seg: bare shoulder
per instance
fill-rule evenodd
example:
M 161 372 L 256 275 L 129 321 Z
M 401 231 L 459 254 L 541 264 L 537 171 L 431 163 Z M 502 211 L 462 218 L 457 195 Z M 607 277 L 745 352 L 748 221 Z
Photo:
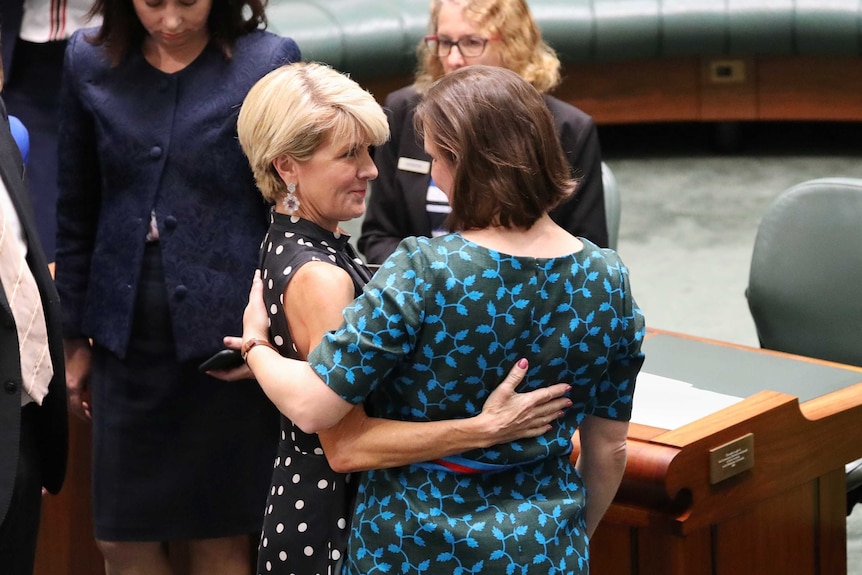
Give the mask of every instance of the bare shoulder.
M 353 282 L 347 271 L 333 264 L 317 261 L 312 261 L 303 265 L 296 271 L 292 280 L 288 285 L 284 295 L 290 294 L 291 298 L 298 296 L 307 301 L 338 298 L 343 300 L 346 295 L 352 301 L 354 290 Z

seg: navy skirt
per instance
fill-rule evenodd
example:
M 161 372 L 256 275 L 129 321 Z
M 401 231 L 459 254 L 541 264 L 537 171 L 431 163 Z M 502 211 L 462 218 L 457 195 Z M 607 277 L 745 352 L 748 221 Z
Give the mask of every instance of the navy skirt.
M 158 243 L 147 245 L 127 356 L 123 360 L 98 345 L 94 346 L 91 385 L 91 403 L 93 419 L 93 487 L 95 535 L 99 539 L 109 541 L 157 541 L 212 538 L 259 532 L 279 433 L 279 414 L 254 381 L 223 382 L 197 372 L 198 361 L 177 362 Z

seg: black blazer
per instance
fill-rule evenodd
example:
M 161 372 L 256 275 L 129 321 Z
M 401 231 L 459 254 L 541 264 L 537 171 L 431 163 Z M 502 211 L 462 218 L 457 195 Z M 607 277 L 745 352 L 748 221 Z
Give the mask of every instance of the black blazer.
M 65 376 L 59 299 L 39 240 L 30 200 L 24 177 L 23 162 L 18 148 L 10 132 L 5 106 L 0 99 L 0 175 L 15 207 L 29 246 L 27 260 L 40 292 L 47 323 L 50 351 L 55 375 L 49 385 L 49 391 L 38 411 L 39 448 L 42 461 L 43 486 L 53 493 L 58 492 L 64 480 L 67 454 L 67 422 Z M 4 290 L 0 289 L 0 401 L 0 519 L 6 515 L 15 481 L 19 450 L 22 383 L 16 326 Z
M 400 157 L 428 162 L 430 159 L 417 139 L 413 124 L 413 117 L 421 96 L 410 86 L 391 93 L 386 99 L 385 106 L 392 137 L 386 144 L 374 150 L 374 159 L 379 171 L 379 177 L 372 182 L 367 209 L 358 246 L 369 263 L 381 263 L 394 251 L 401 239 L 410 236 L 431 236 L 431 227 L 426 211 L 426 195 L 431 173 L 398 169 Z M 601 155 L 597 129 L 590 116 L 571 105 L 546 95 L 545 100 L 551 113 L 564 150 L 575 176 L 580 178 L 580 183 L 572 198 L 554 209 L 550 214 L 553 220 L 573 234 L 584 237 L 602 247 L 609 245 L 601 170 Z

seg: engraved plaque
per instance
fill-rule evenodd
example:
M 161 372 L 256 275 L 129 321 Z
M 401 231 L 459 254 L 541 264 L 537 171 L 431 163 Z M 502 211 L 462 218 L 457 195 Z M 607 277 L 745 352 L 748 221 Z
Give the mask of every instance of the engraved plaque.
M 754 467 L 754 440 L 752 432 L 741 437 L 710 450 L 710 483 L 715 484 L 748 470 Z

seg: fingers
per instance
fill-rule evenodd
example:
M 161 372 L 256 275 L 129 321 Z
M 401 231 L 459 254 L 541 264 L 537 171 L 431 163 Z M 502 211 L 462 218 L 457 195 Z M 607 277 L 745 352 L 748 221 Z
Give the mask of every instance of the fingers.
M 542 389 L 548 392 L 548 400 L 562 397 L 566 394 L 571 390 L 571 385 L 564 383 L 559 383 Z
M 249 303 L 251 303 L 262 297 L 262 284 L 260 270 L 256 268 L 254 274 L 249 296 Z
M 79 394 L 73 396 L 69 396 L 68 403 L 69 411 L 78 418 L 84 421 L 90 421 L 91 416 L 88 402 L 82 400 Z
M 501 383 L 499 387 L 503 388 L 507 388 L 513 392 L 521 382 L 526 374 L 529 364 L 527 360 L 521 357 L 515 364 Z
M 240 350 L 242 345 L 242 337 L 232 336 L 224 336 L 223 341 L 224 345 L 229 349 Z

